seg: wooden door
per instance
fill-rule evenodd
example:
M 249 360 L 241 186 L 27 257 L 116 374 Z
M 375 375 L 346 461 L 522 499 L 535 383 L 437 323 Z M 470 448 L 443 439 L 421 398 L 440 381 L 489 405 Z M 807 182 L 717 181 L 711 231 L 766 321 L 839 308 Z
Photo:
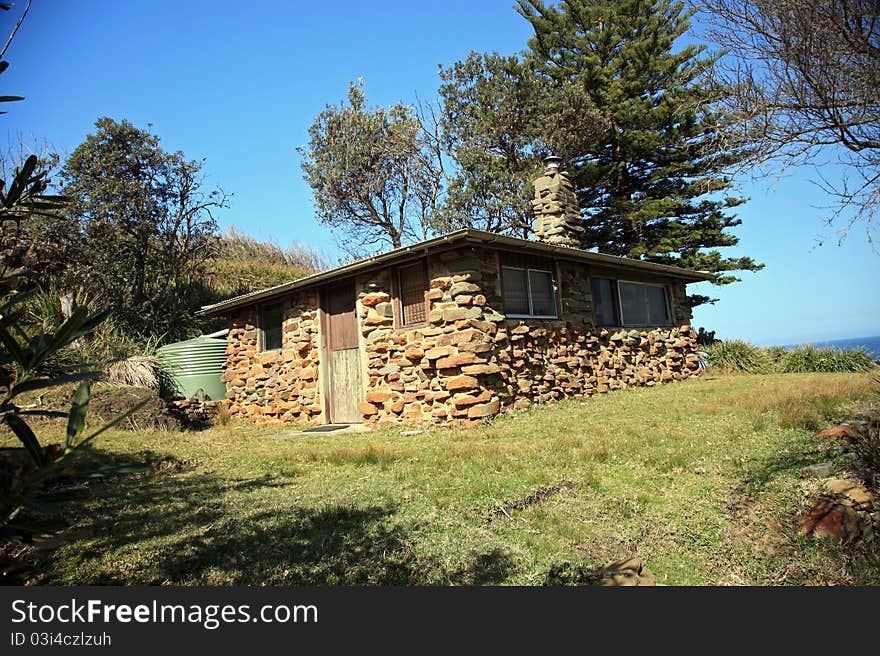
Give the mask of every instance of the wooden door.
M 355 305 L 355 289 L 353 280 L 324 289 L 325 346 L 328 359 L 329 380 L 328 391 L 329 419 L 331 423 L 353 423 L 361 421 L 359 405 L 362 400 L 361 364 L 358 329 Z

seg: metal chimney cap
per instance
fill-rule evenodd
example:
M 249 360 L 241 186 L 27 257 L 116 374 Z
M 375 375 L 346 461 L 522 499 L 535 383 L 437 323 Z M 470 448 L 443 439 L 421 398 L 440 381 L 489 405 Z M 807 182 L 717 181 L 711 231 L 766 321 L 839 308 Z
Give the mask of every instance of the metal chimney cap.
M 554 155 L 550 155 L 544 158 L 544 162 L 547 168 L 558 168 L 562 162 L 562 158 Z

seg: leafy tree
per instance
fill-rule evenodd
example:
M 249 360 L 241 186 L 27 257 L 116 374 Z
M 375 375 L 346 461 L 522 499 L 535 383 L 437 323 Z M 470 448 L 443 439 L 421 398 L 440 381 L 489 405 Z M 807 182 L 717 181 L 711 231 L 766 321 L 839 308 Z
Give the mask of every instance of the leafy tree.
M 594 133 L 594 125 L 599 117 L 590 100 L 581 94 L 572 94 L 569 87 L 550 84 L 547 79 L 536 74 L 520 56 L 475 53 L 439 73 L 444 83 L 438 90 L 443 101 L 442 126 L 448 149 L 458 168 L 449 182 L 442 214 L 441 230 L 472 225 L 493 232 L 516 234 L 527 238 L 533 223 L 531 182 L 543 169 L 541 162 L 549 152 L 570 158 L 583 148 L 585 139 Z
M 303 158 L 302 165 L 306 180 L 313 190 L 319 219 L 333 229 L 346 232 L 341 246 L 352 255 L 360 255 L 384 245 L 396 248 L 427 233 L 441 192 L 442 166 L 436 143 L 427 136 L 417 113 L 412 107 L 399 103 L 388 108 L 368 109 L 362 85 L 350 84 L 347 105 L 328 106 L 318 116 L 309 131 L 310 140 L 307 146 L 297 149 Z
M 535 34 L 529 41 L 528 60 L 537 72 L 557 87 L 567 88 L 597 110 L 600 118 L 594 125 L 598 131 L 569 162 L 585 219 L 585 246 L 607 253 L 714 272 L 717 285 L 739 280 L 728 272 L 739 270 L 757 270 L 763 267 L 747 257 L 725 258 L 716 248 L 736 245 L 739 239 L 727 231 L 741 222 L 727 212 L 745 200 L 728 195 L 732 182 L 723 172 L 744 155 L 736 150 L 718 150 L 718 132 L 725 122 L 716 110 L 719 98 L 706 76 L 715 59 L 701 56 L 704 46 L 688 45 L 674 51 L 677 40 L 688 31 L 690 13 L 671 0 L 564 0 L 558 7 L 545 5 L 541 0 L 518 0 L 518 11 L 531 23 Z M 707 297 L 693 299 L 696 303 L 708 301 Z
M 69 279 L 97 297 L 106 300 L 116 319 L 143 335 L 165 334 L 170 338 L 184 337 L 191 331 L 192 311 L 197 303 L 193 296 L 216 244 L 215 210 L 226 206 L 226 197 L 220 189 L 204 192 L 200 162 L 186 159 L 182 152 L 166 152 L 160 145 L 158 137 L 125 121 L 102 118 L 96 122 L 96 130 L 70 155 L 61 172 L 65 194 L 71 198 L 70 215 L 77 223 L 82 239 L 82 254 L 69 268 Z
M 863 221 L 871 241 L 871 228 L 880 207 L 880 17 L 880 4 L 874 0 L 708 0 L 695 2 L 714 25 L 709 36 L 725 48 L 730 55 L 721 59 L 716 71 L 719 82 L 733 90 L 728 102 L 739 129 L 730 135 L 753 147 L 747 165 L 774 163 L 784 166 L 837 161 L 846 173 L 840 184 L 822 179 L 820 183 L 836 202 L 830 222 L 847 215 L 841 238 L 859 221 Z
M 449 183 L 440 228 L 447 230 L 471 226 L 494 232 L 527 235 L 532 223 L 531 194 L 526 182 L 539 172 L 540 153 L 536 151 L 535 142 L 540 130 L 538 111 L 544 90 L 543 81 L 532 73 L 517 56 L 507 57 L 496 54 L 471 53 L 466 60 L 439 72 L 444 84 L 438 90 L 443 100 L 442 126 L 452 155 L 459 167 Z

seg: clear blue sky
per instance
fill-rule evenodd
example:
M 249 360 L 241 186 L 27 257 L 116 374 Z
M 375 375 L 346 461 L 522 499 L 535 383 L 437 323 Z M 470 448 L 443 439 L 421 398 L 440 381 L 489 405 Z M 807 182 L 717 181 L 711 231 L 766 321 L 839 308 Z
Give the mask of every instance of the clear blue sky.
M 336 255 L 334 238 L 315 219 L 308 186 L 303 182 L 296 147 L 305 144 L 309 125 L 326 104 L 344 99 L 349 81 L 364 78 L 369 103 L 382 104 L 434 97 L 439 83 L 438 64 L 448 66 L 472 50 L 512 53 L 522 49 L 530 33 L 528 24 L 512 9 L 512 0 L 339 1 L 333 2 L 130 0 L 34 0 L 29 16 L 7 55 L 12 67 L 3 75 L 3 93 L 23 95 L 28 99 L 11 106 L 1 121 L 9 138 L 46 139 L 57 151 L 70 152 L 85 138 L 100 115 L 129 120 L 141 128 L 150 122 L 166 149 L 180 149 L 192 158 L 204 158 L 209 182 L 233 193 L 230 209 L 217 216 L 222 226 L 235 225 L 260 238 L 272 238 L 283 245 L 300 242 Z M 826 198 L 810 181 L 813 172 L 802 170 L 778 181 L 745 181 L 743 193 L 752 199 L 738 211 L 744 224 L 735 231 L 742 243 L 731 254 L 748 254 L 767 264 L 763 272 L 743 274 L 743 283 L 697 291 L 721 298 L 719 304 L 697 308 L 693 324 L 715 329 L 722 338 L 738 337 L 765 344 L 880 335 L 880 256 L 872 252 L 859 228 L 839 248 L 833 236 L 817 249 L 816 239 L 832 235 L 824 223 Z M 1 16 L 4 36 L 11 27 L 14 11 Z

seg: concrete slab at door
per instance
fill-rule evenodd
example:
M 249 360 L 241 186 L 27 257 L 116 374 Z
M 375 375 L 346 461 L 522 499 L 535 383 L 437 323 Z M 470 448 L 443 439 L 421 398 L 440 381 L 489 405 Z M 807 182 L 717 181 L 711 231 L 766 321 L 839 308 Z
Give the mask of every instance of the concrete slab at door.
M 353 423 L 362 421 L 359 409 L 362 397 L 361 369 L 354 281 L 349 281 L 326 288 L 323 294 L 323 301 L 326 325 L 325 344 L 328 357 L 329 379 L 329 418 L 332 423 Z

